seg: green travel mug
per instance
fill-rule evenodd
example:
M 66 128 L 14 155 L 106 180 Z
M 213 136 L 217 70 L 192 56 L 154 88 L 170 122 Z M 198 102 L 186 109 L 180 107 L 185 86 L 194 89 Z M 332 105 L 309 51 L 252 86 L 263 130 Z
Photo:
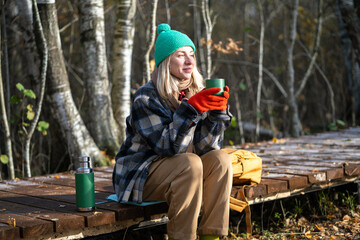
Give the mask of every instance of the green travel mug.
M 75 174 L 76 196 L 76 202 L 77 210 L 81 212 L 86 212 L 95 210 L 95 202 L 94 179 L 94 173 L 90 165 L 90 157 L 84 157 L 79 157 L 79 165 L 80 165 Z
M 213 95 L 216 95 L 221 96 L 223 94 L 225 86 L 225 80 L 220 78 L 215 78 L 213 79 L 207 79 L 205 83 L 206 83 L 206 89 L 211 88 L 222 88 L 220 89 L 222 90 L 217 93 Z

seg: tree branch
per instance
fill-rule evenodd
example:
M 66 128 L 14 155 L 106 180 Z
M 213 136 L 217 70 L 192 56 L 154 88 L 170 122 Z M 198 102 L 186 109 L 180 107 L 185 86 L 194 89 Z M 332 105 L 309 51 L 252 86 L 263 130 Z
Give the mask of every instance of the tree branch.
M 42 107 L 43 100 L 45 91 L 46 79 L 46 75 L 48 59 L 48 50 L 47 45 L 43 31 L 37 6 L 36 0 L 33 0 L 34 20 L 34 33 L 36 41 L 40 43 L 37 45 L 41 47 L 39 48 L 41 59 L 41 71 L 40 75 L 41 81 L 40 91 L 40 95 L 35 113 L 35 117 L 31 123 L 28 134 L 26 135 L 24 157 L 26 165 L 26 172 L 28 177 L 31 177 L 30 160 L 30 145 L 31 139 L 39 119 Z
M 318 19 L 317 32 L 315 40 L 315 44 L 313 52 L 313 55 L 311 56 L 311 60 L 308 68 L 302 80 L 301 79 L 301 84 L 299 88 L 296 92 L 294 97 L 298 97 L 304 88 L 310 76 L 312 71 L 318 54 L 320 43 L 321 34 L 322 30 L 322 25 L 323 19 L 322 17 L 323 13 L 322 8 L 323 10 L 323 0 L 319 0 L 319 10 Z M 296 41 L 299 42 L 301 41 Z

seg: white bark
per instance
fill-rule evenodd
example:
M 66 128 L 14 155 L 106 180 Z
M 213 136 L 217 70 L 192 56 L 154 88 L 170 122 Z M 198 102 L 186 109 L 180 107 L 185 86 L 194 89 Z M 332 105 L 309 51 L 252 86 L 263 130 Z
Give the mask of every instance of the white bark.
M 8 171 L 10 179 L 14 179 L 15 177 L 14 166 L 12 152 L 12 147 L 10 131 L 8 123 L 8 119 L 4 95 L 4 91 L 3 84 L 2 73 L 1 66 L 0 69 L 0 97 L 1 117 L 2 123 L 4 127 L 5 133 L 5 152 L 8 158 Z M 0 43 L 1 41 L 1 31 L 2 27 L 0 24 Z M 0 58 L 0 67 L 1 65 L 1 56 Z M 0 173 L 0 180 L 1 178 L 1 171 Z M 1 49 L 1 44 L 0 46 L 0 51 Z
M 30 149 L 30 145 L 32 136 L 34 132 L 39 119 L 42 107 L 44 97 L 45 89 L 46 77 L 46 73 L 48 61 L 48 51 L 45 37 L 43 31 L 37 6 L 36 1 L 37 0 L 33 0 L 33 5 L 35 24 L 34 28 L 35 32 L 35 38 L 38 43 L 39 49 L 41 52 L 41 74 L 40 72 L 41 81 L 40 92 L 35 112 L 35 116 L 31 123 L 28 131 L 25 138 L 25 145 L 24 154 L 25 168 L 27 177 L 31 177 L 31 168 Z
M 294 90 L 295 74 L 293 63 L 293 54 L 294 46 L 296 39 L 296 32 L 297 20 L 298 12 L 299 0 L 294 0 L 294 2 L 291 11 L 291 16 L 289 38 L 289 43 L 287 49 L 287 56 L 288 70 L 287 74 L 288 78 L 287 80 L 288 92 L 288 96 L 287 101 L 289 106 L 290 122 L 290 134 L 294 137 L 299 137 L 302 133 L 302 128 L 300 120 L 298 114 L 298 107 L 296 101 Z
M 113 153 L 117 153 L 119 146 L 118 138 L 119 134 L 118 127 L 115 121 L 112 109 L 109 85 L 106 54 L 105 37 L 103 0 L 79 0 L 80 27 L 83 61 L 83 76 L 86 92 L 85 96 L 87 125 L 90 132 L 96 143 L 100 148 L 105 149 Z
M 260 120 L 261 109 L 260 107 L 261 95 L 261 91 L 263 79 L 263 50 L 265 25 L 264 21 L 263 10 L 262 4 L 260 0 L 257 0 L 260 12 L 260 27 L 261 25 L 260 31 L 259 52 L 259 62 L 258 75 L 259 75 L 257 92 L 256 107 L 256 132 L 255 136 L 256 138 L 256 142 L 259 138 Z
M 44 31 L 45 37 L 47 41 L 49 52 L 49 58 L 47 74 L 47 80 L 48 86 L 47 91 L 47 95 L 53 117 L 58 123 L 60 127 L 71 158 L 76 158 L 79 156 L 90 156 L 98 164 L 102 164 L 103 157 L 100 152 L 85 126 L 76 107 L 71 94 L 69 80 L 66 72 L 60 39 L 58 22 L 55 4 L 43 4 L 38 5 Z
M 151 77 L 150 76 L 150 53 L 152 49 L 155 42 L 156 34 L 156 14 L 157 10 L 158 0 L 152 0 L 151 3 L 151 7 L 150 22 L 147 23 L 146 28 L 146 51 L 144 55 L 144 61 L 143 80 L 143 84 L 149 81 Z
M 123 0 L 118 3 L 117 10 L 117 18 L 114 33 L 113 59 L 112 64 L 113 68 L 112 81 L 112 94 L 111 92 L 112 99 L 113 111 L 117 122 L 120 127 L 120 141 L 124 141 L 126 136 L 125 130 L 126 128 L 126 117 L 130 115 L 131 101 L 131 77 L 132 59 L 134 36 L 135 28 L 134 21 L 136 10 L 136 0 Z
M 199 8 L 198 3 L 197 5 L 198 0 L 192 0 L 193 2 L 194 22 L 194 30 L 195 34 L 194 39 L 194 43 L 197 43 L 197 52 L 198 62 L 197 60 L 198 65 L 200 68 L 202 73 L 205 73 L 206 71 L 206 66 L 205 61 L 204 50 L 201 46 L 201 21 L 200 17 Z
M 204 78 L 206 79 L 211 78 L 212 69 L 212 65 L 211 50 L 212 45 L 211 41 L 213 26 L 210 14 L 209 5 L 209 1 L 207 0 L 202 0 L 202 12 L 205 28 L 205 41 L 206 47 L 205 45 L 206 53 L 206 71 L 204 74 Z

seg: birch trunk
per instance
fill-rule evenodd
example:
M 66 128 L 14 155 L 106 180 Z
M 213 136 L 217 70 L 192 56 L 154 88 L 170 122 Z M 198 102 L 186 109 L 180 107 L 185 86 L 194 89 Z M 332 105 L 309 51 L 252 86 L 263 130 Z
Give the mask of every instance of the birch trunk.
M 201 20 L 199 11 L 198 0 L 193 0 L 193 4 L 194 20 L 194 31 L 195 35 L 194 38 L 194 43 L 198 44 L 197 45 L 197 55 L 199 60 L 198 61 L 198 66 L 199 66 L 202 73 L 205 73 L 206 71 L 206 65 L 205 61 L 204 50 L 201 46 Z
M 10 131 L 8 123 L 8 118 L 7 114 L 5 101 L 3 84 L 2 73 L 2 69 L 0 66 L 0 98 L 1 116 L 2 123 L 4 127 L 5 137 L 5 152 L 8 158 L 8 172 L 10 179 L 15 179 L 14 162 L 13 164 L 12 147 Z M 1 33 L 2 25 L 0 25 L 0 42 L 1 44 Z M 2 58 L 0 56 L 0 65 L 1 67 L 2 66 L 1 61 Z M 1 47 L 2 45 L 0 44 L 0 50 L 2 50 Z M 0 180 L 1 178 L 1 170 L 0 172 Z M 3 10 L 1 14 L 4 14 Z
M 150 53 L 152 49 L 155 42 L 156 32 L 156 14 L 157 10 L 158 0 L 152 0 L 151 3 L 151 7 L 150 20 L 146 25 L 146 49 L 147 49 L 144 55 L 144 64 L 143 77 L 143 81 L 142 83 L 144 84 L 150 80 Z
M 76 158 L 79 156 L 90 156 L 96 164 L 101 165 L 103 162 L 103 157 L 84 124 L 76 107 L 71 94 L 69 81 L 67 75 L 61 46 L 55 1 L 52 3 L 38 4 L 40 14 L 45 37 L 47 41 L 49 52 L 49 57 L 47 73 L 47 97 L 54 120 L 57 121 L 62 131 L 65 143 L 68 147 L 68 151 L 71 158 Z
M 204 79 L 211 78 L 212 69 L 212 65 L 211 50 L 212 45 L 211 41 L 213 26 L 211 19 L 209 7 L 209 1 L 207 0 L 202 0 L 202 12 L 205 28 L 205 35 L 206 63 L 206 71 L 204 75 Z
M 261 110 L 260 105 L 261 97 L 261 93 L 263 78 L 263 49 L 265 25 L 264 21 L 263 10 L 262 4 L 260 0 L 257 0 L 260 12 L 260 25 L 261 27 L 260 32 L 259 53 L 259 57 L 258 55 L 259 60 L 259 64 L 258 75 L 259 75 L 257 92 L 256 109 L 256 128 L 255 141 L 259 140 L 260 118 Z
M 294 46 L 296 39 L 296 32 L 297 20 L 298 12 L 299 0 L 295 0 L 291 10 L 291 16 L 289 38 L 289 43 L 287 49 L 287 53 L 288 73 L 287 71 L 288 79 L 287 78 L 288 95 L 287 102 L 289 107 L 290 121 L 290 133 L 293 137 L 297 137 L 302 135 L 302 128 L 298 113 L 298 107 L 296 101 L 294 90 L 295 74 L 293 63 L 293 54 Z
M 96 143 L 101 149 L 105 149 L 113 154 L 117 152 L 119 148 L 119 144 L 118 140 L 119 134 L 118 127 L 115 121 L 112 109 L 109 85 L 106 53 L 104 20 L 103 0 L 81 0 L 78 5 L 80 18 L 80 29 L 82 49 L 83 67 L 83 78 L 86 90 L 85 97 L 87 126 L 92 136 Z
M 26 133 L 25 141 L 24 158 L 27 177 L 31 177 L 31 166 L 30 145 L 32 136 L 34 132 L 39 119 L 42 107 L 45 90 L 46 76 L 46 72 L 48 61 L 48 50 L 41 23 L 39 14 L 36 2 L 36 0 L 33 0 L 34 23 L 34 30 L 36 42 L 38 43 L 41 59 L 41 71 L 40 75 L 41 79 L 40 92 L 37 105 L 36 104 L 35 116 L 31 123 L 27 135 Z
M 118 3 L 117 10 L 117 18 L 114 33 L 113 59 L 112 64 L 113 68 L 112 81 L 112 102 L 115 118 L 119 126 L 120 136 L 120 142 L 124 141 L 126 136 L 125 130 L 126 128 L 126 117 L 130 115 L 131 101 L 131 78 L 132 58 L 135 28 L 134 21 L 136 10 L 136 0 L 123 0 Z

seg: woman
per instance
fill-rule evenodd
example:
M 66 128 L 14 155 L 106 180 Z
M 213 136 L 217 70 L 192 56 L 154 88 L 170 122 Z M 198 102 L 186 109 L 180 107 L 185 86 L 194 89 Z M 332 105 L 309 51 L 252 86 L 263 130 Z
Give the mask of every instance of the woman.
M 220 88 L 203 89 L 203 80 L 197 69 L 195 58 L 195 46 L 187 35 L 173 30 L 166 24 L 159 24 L 158 29 L 158 36 L 155 46 L 155 61 L 157 69 L 152 79 L 135 93 L 130 116 L 127 119 L 127 137 L 116 157 L 116 164 L 114 168 L 113 181 L 115 191 L 120 202 L 134 201 L 140 203 L 144 201 L 166 201 L 169 206 L 168 214 L 169 220 L 167 227 L 169 239 L 197 239 L 197 221 L 201 211 L 201 217 L 198 230 L 201 239 L 216 239 L 228 233 L 229 211 L 229 199 L 232 182 L 232 174 L 231 161 L 227 153 L 220 150 L 223 139 L 223 133 L 230 123 L 231 117 L 227 107 L 227 100 L 229 96 L 229 90 L 226 86 L 223 96 L 214 96 Z

